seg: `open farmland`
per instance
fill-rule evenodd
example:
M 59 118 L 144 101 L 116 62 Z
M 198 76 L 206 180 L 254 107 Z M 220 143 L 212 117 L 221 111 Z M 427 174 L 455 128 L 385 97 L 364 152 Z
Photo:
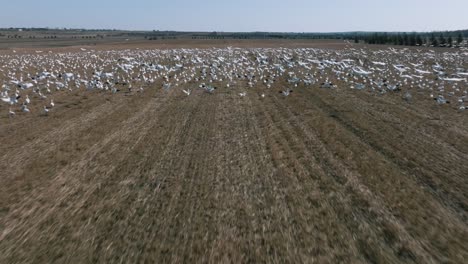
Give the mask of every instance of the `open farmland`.
M 166 262 L 365 263 L 462 263 L 468 259 L 468 111 L 468 51 L 461 49 L 397 49 L 381 46 L 369 48 L 362 45 L 340 44 L 315 46 L 290 43 L 234 43 L 218 42 L 191 47 L 152 47 L 133 45 L 92 47 L 6 50 L 0 54 L 0 202 L 0 263 L 69 263 L 88 262 L 161 263 Z

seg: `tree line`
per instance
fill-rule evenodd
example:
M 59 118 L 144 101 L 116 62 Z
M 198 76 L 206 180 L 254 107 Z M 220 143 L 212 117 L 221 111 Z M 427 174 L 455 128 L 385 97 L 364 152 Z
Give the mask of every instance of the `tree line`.
M 461 46 L 468 33 L 468 31 L 454 31 L 452 32 L 440 32 L 422 33 L 418 33 L 414 32 L 410 33 L 402 32 L 404 33 L 388 33 L 384 32 L 380 33 L 355 33 L 353 37 L 354 42 L 357 43 L 363 42 L 367 44 L 397 45 L 412 46 L 425 46 L 442 47 L 446 47 Z

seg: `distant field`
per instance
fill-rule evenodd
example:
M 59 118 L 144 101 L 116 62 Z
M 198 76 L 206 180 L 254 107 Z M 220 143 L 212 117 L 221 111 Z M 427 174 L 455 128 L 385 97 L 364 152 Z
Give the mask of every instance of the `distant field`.
M 68 38 L 62 39 L 14 39 L 0 38 L 0 52 L 5 51 L 9 51 L 13 49 L 23 49 L 31 51 L 42 48 L 65 48 L 85 46 L 97 49 L 108 49 L 112 48 L 116 49 L 135 48 L 200 48 L 223 47 L 231 46 L 244 47 L 305 47 L 328 48 L 343 48 L 347 44 L 342 40 L 249 40 L 227 39 L 209 40 L 185 39 L 170 39 L 149 40 L 142 38 L 113 37 L 115 38 L 95 39 L 72 39 Z
M 468 56 L 461 51 L 431 52 L 427 49 L 391 50 L 387 47 L 348 44 L 343 41 L 239 40 L 146 40 L 142 39 L 66 40 L 0 40 L 0 84 L 7 84 L 5 102 L 18 90 L 18 104 L 0 103 L 0 263 L 118 263 L 262 262 L 267 263 L 464 263 L 468 257 L 468 110 L 460 110 L 466 99 L 467 83 L 441 80 L 468 68 Z M 29 114 L 20 110 L 27 94 L 30 99 Z M 438 104 L 439 96 L 452 102 Z M 21 89 L 26 83 L 33 83 L 33 88 Z M 447 77 L 433 69 L 445 70 Z

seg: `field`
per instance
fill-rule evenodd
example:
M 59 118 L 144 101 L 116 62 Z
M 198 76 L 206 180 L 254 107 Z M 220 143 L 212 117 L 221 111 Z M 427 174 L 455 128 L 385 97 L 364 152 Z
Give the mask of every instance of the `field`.
M 0 263 L 167 263 L 195 262 L 332 263 L 464 263 L 468 256 L 468 110 L 463 111 L 468 84 L 462 75 L 468 67 L 468 53 L 459 50 L 397 49 L 386 47 L 369 47 L 345 43 L 277 41 L 173 41 L 145 43 L 131 42 L 90 46 L 41 48 L 27 47 L 0 51 L 0 74 L 5 102 L 16 89 L 21 96 L 16 104 L 0 103 Z M 28 113 L 19 110 L 27 94 L 31 100 Z M 416 68 L 430 73 L 415 73 Z M 25 87 L 30 80 L 34 88 Z

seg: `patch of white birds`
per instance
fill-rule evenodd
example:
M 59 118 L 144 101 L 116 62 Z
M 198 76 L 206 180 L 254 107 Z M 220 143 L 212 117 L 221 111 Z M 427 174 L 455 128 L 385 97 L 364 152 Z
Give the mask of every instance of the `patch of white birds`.
M 7 110 L 10 118 L 17 116 L 15 110 L 25 113 L 33 113 L 30 109 L 35 103 L 43 105 L 42 115 L 47 116 L 55 106 L 53 98 L 57 92 L 64 93 L 78 91 L 97 91 L 114 95 L 121 93 L 129 94 L 146 92 L 146 88 L 155 89 L 162 87 L 161 92 L 170 92 L 176 87 L 183 86 L 182 92 L 189 97 L 196 88 L 210 94 L 216 93 L 218 87 L 228 90 L 236 90 L 241 98 L 255 93 L 247 93 L 247 89 L 262 89 L 260 97 L 265 98 L 266 94 L 271 93 L 272 87 L 284 87 L 278 91 L 284 97 L 290 96 L 295 89 L 312 89 L 316 88 L 331 89 L 338 92 L 343 89 L 352 89 L 356 91 L 366 91 L 380 95 L 403 92 L 402 97 L 407 103 L 416 100 L 412 94 L 425 94 L 426 98 L 435 100 L 438 105 L 452 105 L 455 109 L 464 110 L 468 91 L 468 52 L 464 50 L 456 50 L 449 52 L 434 52 L 430 50 L 393 49 L 370 50 L 350 48 L 338 50 L 303 48 L 229 48 L 195 49 L 101 51 L 83 49 L 76 53 L 44 53 L 0 55 L 0 111 Z M 153 85 L 159 82 L 161 86 Z

